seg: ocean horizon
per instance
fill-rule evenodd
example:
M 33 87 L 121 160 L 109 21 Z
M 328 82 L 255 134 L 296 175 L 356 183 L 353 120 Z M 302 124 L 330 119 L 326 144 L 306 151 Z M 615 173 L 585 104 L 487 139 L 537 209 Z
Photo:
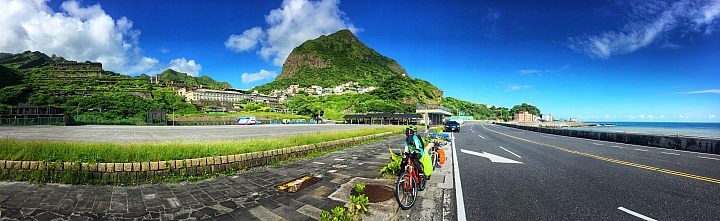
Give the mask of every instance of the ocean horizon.
M 706 122 L 587 122 L 585 123 L 612 124 L 616 126 L 580 127 L 568 128 L 574 130 L 581 130 L 611 132 L 647 134 L 675 136 L 685 136 L 700 137 L 720 139 L 720 123 Z

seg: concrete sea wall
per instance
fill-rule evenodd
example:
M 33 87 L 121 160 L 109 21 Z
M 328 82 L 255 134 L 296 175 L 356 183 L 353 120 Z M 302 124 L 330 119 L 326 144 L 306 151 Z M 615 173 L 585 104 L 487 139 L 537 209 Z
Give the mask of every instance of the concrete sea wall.
M 393 136 L 394 132 L 387 132 L 378 134 L 312 144 L 258 152 L 180 160 L 145 162 L 119 163 L 87 163 L 65 162 L 23 161 L 0 160 L 0 177 L 4 180 L 31 180 L 27 178 L 39 174 L 43 176 L 66 177 L 77 180 L 81 178 L 99 180 L 109 183 L 126 183 L 131 180 L 137 183 L 145 183 L 155 178 L 172 175 L 178 176 L 183 175 L 199 176 L 216 172 L 225 172 L 231 170 L 240 170 L 248 168 L 264 166 L 272 162 L 282 161 L 303 156 L 318 151 L 324 151 L 336 148 L 352 146 L 377 138 Z
M 538 132 L 543 133 L 582 138 L 605 141 L 638 145 L 680 150 L 716 154 L 720 154 L 720 139 L 694 137 L 676 136 L 671 136 L 644 134 L 610 132 L 590 131 L 562 129 L 549 128 L 545 128 L 512 124 L 496 123 L 496 124 L 509 127 Z

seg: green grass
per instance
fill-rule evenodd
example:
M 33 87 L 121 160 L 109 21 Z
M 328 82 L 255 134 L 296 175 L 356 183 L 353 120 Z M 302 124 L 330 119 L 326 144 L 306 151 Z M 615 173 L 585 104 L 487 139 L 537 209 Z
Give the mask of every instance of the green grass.
M 143 162 L 167 160 L 176 160 L 228 155 L 279 149 L 288 147 L 319 143 L 329 141 L 362 136 L 387 132 L 397 132 L 402 131 L 402 127 L 396 126 L 367 128 L 355 130 L 308 134 L 281 138 L 215 141 L 178 141 L 158 143 L 97 143 L 54 141 L 21 141 L 9 139 L 0 140 L 0 159 L 26 161 L 67 162 L 81 162 L 92 163 L 107 162 L 112 163 Z

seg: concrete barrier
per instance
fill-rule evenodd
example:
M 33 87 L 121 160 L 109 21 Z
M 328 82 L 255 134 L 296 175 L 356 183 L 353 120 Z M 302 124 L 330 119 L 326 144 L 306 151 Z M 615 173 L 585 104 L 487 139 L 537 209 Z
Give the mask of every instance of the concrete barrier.
M 609 132 L 591 131 L 548 128 L 544 128 L 511 124 L 496 123 L 496 124 L 509 127 L 543 133 L 582 138 L 589 139 L 613 142 L 655 147 L 679 150 L 683 150 L 696 152 L 716 154 L 720 154 L 720 139 L 682 136 L 672 136 L 645 134 L 629 133 Z

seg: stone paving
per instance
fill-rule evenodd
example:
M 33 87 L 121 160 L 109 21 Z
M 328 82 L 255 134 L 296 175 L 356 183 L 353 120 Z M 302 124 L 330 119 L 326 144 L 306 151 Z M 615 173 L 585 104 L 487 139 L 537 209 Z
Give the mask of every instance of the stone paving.
M 332 200 L 327 197 L 346 182 L 355 177 L 378 178 L 378 171 L 389 162 L 388 146 L 396 150 L 402 145 L 402 136 L 396 136 L 385 140 L 332 153 L 319 157 L 298 161 L 286 165 L 253 169 L 231 176 L 221 177 L 193 182 L 142 185 L 129 187 L 50 184 L 40 186 L 36 184 L 21 182 L 0 182 L 0 208 L 2 212 L 1 220 L 264 220 L 318 220 L 321 210 L 330 210 L 336 206 L 342 206 L 345 202 Z M 280 191 L 273 187 L 298 178 L 304 175 L 318 176 L 324 179 L 310 187 L 293 194 Z

